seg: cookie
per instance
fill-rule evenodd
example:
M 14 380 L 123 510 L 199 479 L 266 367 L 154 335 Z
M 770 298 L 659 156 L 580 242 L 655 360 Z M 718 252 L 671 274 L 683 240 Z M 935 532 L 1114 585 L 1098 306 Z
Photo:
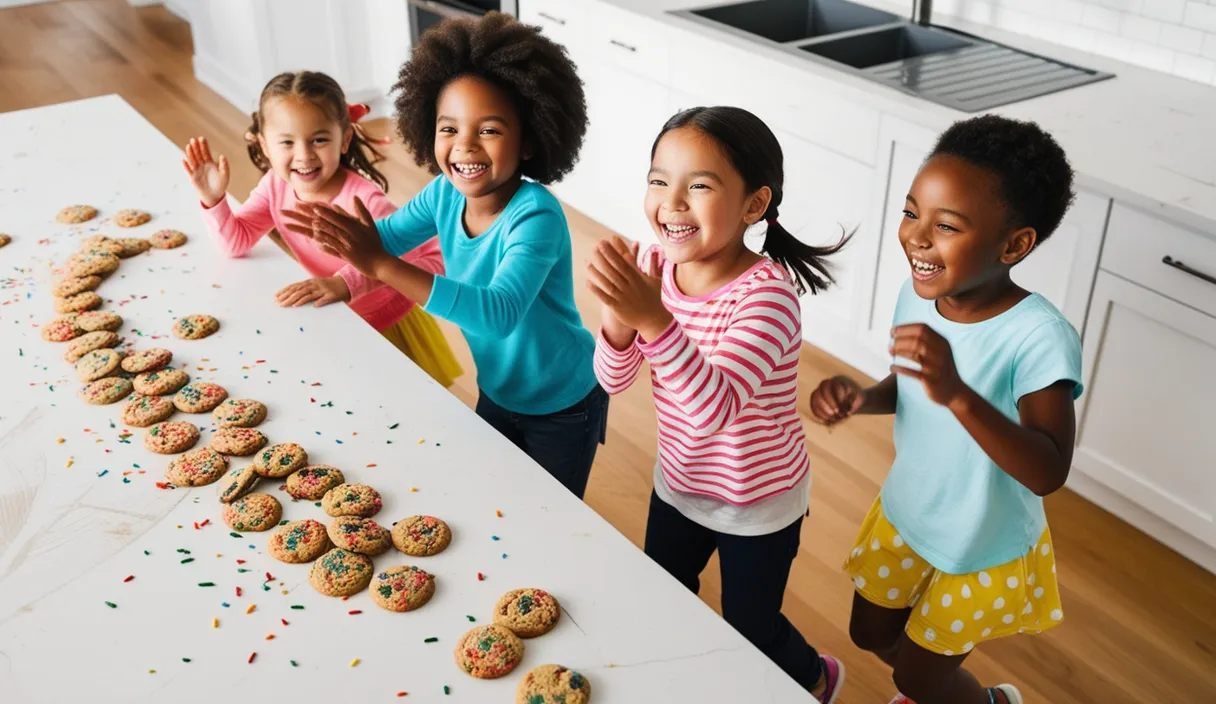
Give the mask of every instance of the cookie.
M 124 398 L 132 392 L 132 385 L 129 380 L 119 377 L 109 377 L 92 382 L 81 390 L 80 397 L 88 403 L 98 405 L 104 405 L 114 403 Z
M 162 348 L 151 348 L 130 353 L 122 360 L 122 369 L 127 372 L 137 374 L 159 370 L 167 366 L 173 356 L 170 350 Z
M 54 320 L 44 325 L 41 330 L 41 335 L 44 340 L 55 342 L 63 342 L 71 340 L 83 335 L 86 331 L 75 323 L 78 314 L 70 314 Z
M 55 217 L 56 221 L 65 224 L 77 224 L 85 222 L 97 216 L 97 211 L 94 207 L 87 205 L 75 205 L 63 208 Z
M 87 291 L 95 290 L 101 284 L 101 280 L 100 276 L 90 275 L 81 277 L 65 277 L 56 282 L 52 289 L 53 295 L 57 297 L 65 297 L 72 296 Z
M 378 492 L 372 487 L 362 484 L 341 484 L 328 491 L 322 499 L 322 508 L 331 517 L 349 516 L 370 517 L 376 514 L 382 507 L 382 499 Z
M 266 436 L 256 429 L 250 428 L 222 428 L 213 435 L 210 441 L 210 447 L 216 451 L 226 455 L 247 456 L 254 454 L 268 442 Z
M 173 402 L 177 409 L 186 413 L 206 413 L 211 411 L 227 398 L 227 391 L 217 384 L 204 381 L 196 381 L 183 386 L 174 397 Z
M 54 307 L 57 312 L 62 314 L 66 313 L 77 312 L 92 310 L 99 307 L 103 302 L 100 296 L 94 291 L 87 291 L 70 296 L 54 299 Z
M 551 594 L 539 589 L 527 588 L 513 590 L 503 595 L 494 606 L 493 622 L 509 629 L 522 638 L 533 638 L 549 632 L 556 624 L 560 617 L 560 607 L 557 601 Z
M 151 216 L 149 213 L 135 209 L 122 209 L 115 214 L 113 220 L 118 227 L 129 228 L 139 226 L 151 220 Z
M 190 423 L 181 421 L 168 421 L 155 424 L 145 432 L 143 443 L 146 449 L 159 454 L 176 454 L 190 449 L 196 444 L 200 436 L 200 431 L 196 426 Z
M 4 247 L 11 243 L 12 239 L 10 235 L 4 233 L 0 233 L 0 248 Z
M 162 421 L 171 416 L 175 409 L 170 401 L 160 396 L 136 395 L 127 403 L 122 412 L 121 420 L 125 424 L 136 427 L 146 427 Z
M 120 248 L 116 254 L 122 259 L 129 258 L 150 250 L 151 244 L 149 240 L 143 238 L 125 237 L 114 240 Z
M 219 484 L 217 492 L 220 502 L 229 503 L 247 494 L 257 484 L 258 476 L 254 471 L 252 465 L 247 466 L 230 471 Z
M 228 459 L 207 446 L 191 450 L 171 460 L 165 472 L 165 480 L 178 487 L 196 487 L 214 483 L 228 471 Z
M 431 556 L 442 552 L 451 542 L 451 531 L 445 522 L 435 517 L 418 515 L 405 518 L 394 525 L 391 532 L 393 544 L 400 552 L 417 557 Z
M 368 557 L 339 548 L 333 548 L 312 564 L 309 574 L 309 583 L 321 594 L 337 597 L 354 595 L 367 587 L 373 576 L 373 563 Z
M 171 367 L 167 367 L 159 370 L 140 374 L 134 379 L 134 387 L 137 392 L 144 395 L 154 395 L 159 396 L 174 393 L 189 382 L 189 375 L 184 371 Z
M 590 682 L 581 674 L 562 666 L 549 664 L 537 667 L 529 671 L 519 683 L 516 693 L 516 704 L 586 704 L 590 701 L 591 691 Z
M 370 519 L 353 516 L 343 516 L 335 519 L 327 529 L 331 541 L 337 546 L 358 553 L 370 556 L 376 556 L 385 552 L 392 545 L 389 531 Z
M 112 347 L 118 343 L 119 338 L 115 333 L 107 331 L 97 331 L 82 334 L 74 339 L 66 348 L 64 356 L 65 361 L 73 364 L 85 354 L 95 350 Z
M 179 231 L 166 229 L 158 231 L 149 237 L 149 243 L 153 248 L 168 249 L 176 248 L 184 245 L 187 241 L 187 236 Z
M 213 416 L 214 421 L 218 427 L 255 427 L 264 421 L 267 415 L 267 407 L 259 401 L 248 399 L 227 399 L 214 409 Z
M 106 251 L 115 255 L 119 255 L 123 248 L 118 242 L 105 235 L 99 234 L 86 237 L 82 240 L 80 250 L 85 251 L 94 249 Z
M 76 319 L 76 324 L 87 332 L 109 331 L 113 332 L 119 329 L 123 323 L 122 317 L 114 313 L 107 311 L 94 311 L 81 312 Z
M 253 493 L 239 498 L 225 506 L 222 515 L 223 520 L 232 530 L 240 532 L 260 532 L 272 529 L 278 525 L 282 517 L 282 507 L 278 500 L 269 494 Z
M 391 567 L 377 572 L 373 578 L 370 587 L 372 599 L 376 604 L 387 610 L 398 612 L 412 611 L 426 604 L 434 596 L 435 586 L 435 576 L 417 567 L 404 565 Z
M 495 679 L 510 673 L 518 664 L 522 657 L 524 649 L 524 643 L 510 630 L 498 625 L 484 625 L 473 628 L 463 635 L 454 653 L 457 664 L 468 674 L 478 679 Z
M 75 367 L 78 376 L 82 382 L 91 382 L 109 376 L 118 370 L 122 355 L 117 350 L 109 349 L 99 349 L 88 352 L 77 361 Z
M 219 323 L 217 319 L 209 315 L 189 315 L 175 321 L 172 330 L 173 334 L 179 338 L 187 340 L 195 340 L 205 338 L 216 332 L 219 328 Z
M 306 519 L 290 522 L 279 527 L 271 537 L 268 546 L 268 550 L 271 556 L 283 562 L 294 564 L 312 562 L 332 547 L 324 525 L 316 520 Z
M 281 443 L 266 448 L 255 458 L 254 465 L 255 471 L 262 476 L 274 478 L 283 478 L 307 464 L 307 454 L 302 447 L 294 443 Z
M 287 479 L 287 493 L 295 498 L 316 501 L 321 500 L 329 490 L 346 482 L 343 473 L 337 468 L 327 465 L 311 465 L 302 468 L 290 475 Z
M 103 275 L 111 273 L 118 269 L 120 262 L 118 256 L 103 250 L 93 249 L 75 253 L 68 261 L 68 273 L 74 277 L 83 277 L 91 275 Z

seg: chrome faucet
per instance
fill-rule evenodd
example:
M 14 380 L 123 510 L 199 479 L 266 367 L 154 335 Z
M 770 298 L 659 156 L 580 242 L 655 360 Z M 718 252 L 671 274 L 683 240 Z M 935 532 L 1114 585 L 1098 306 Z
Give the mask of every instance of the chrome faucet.
M 932 0 L 913 0 L 913 7 L 912 20 L 922 26 L 929 26 L 931 22 Z

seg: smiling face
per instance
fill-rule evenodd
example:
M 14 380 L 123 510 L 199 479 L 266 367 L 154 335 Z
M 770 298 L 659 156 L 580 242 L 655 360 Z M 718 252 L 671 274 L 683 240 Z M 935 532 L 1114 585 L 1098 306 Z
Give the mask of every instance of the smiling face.
M 709 260 L 742 247 L 742 236 L 746 227 L 759 221 L 771 201 L 771 191 L 766 187 L 750 193 L 741 176 L 712 138 L 694 127 L 680 127 L 667 132 L 659 141 L 652 160 L 645 206 L 645 211 L 669 261 L 675 264 Z
M 344 178 L 338 178 L 342 156 L 349 147 L 354 129 L 348 128 L 344 131 L 340 122 L 311 101 L 300 97 L 288 95 L 267 100 L 260 110 L 261 128 L 258 137 L 262 149 L 268 158 L 275 174 L 289 184 L 300 198 L 306 201 L 331 199 L 341 187 Z
M 928 160 L 917 175 L 908 194 L 899 231 L 899 240 L 910 262 L 915 290 L 921 298 L 934 300 L 961 295 L 1008 276 L 1009 268 L 1027 254 L 1035 243 L 1034 228 L 1009 229 L 1007 207 L 1001 196 L 999 178 L 990 171 L 953 156 L 937 155 Z
M 439 95 L 434 149 L 435 158 L 441 171 L 467 199 L 475 199 L 490 195 L 504 185 L 518 181 L 520 159 L 526 158 L 522 125 L 513 104 L 504 92 L 484 79 L 470 75 L 453 80 Z

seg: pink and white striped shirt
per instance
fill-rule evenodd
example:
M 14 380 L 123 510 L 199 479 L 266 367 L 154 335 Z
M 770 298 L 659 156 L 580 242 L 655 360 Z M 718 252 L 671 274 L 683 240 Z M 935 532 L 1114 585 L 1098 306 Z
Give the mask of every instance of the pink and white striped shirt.
M 622 392 L 634 382 L 644 359 L 650 362 L 658 420 L 659 464 L 665 484 L 676 493 L 713 498 L 741 508 L 789 492 L 810 475 L 803 427 L 797 411 L 797 372 L 801 339 L 800 305 L 794 285 L 784 269 L 767 257 L 732 282 L 707 295 L 692 297 L 679 292 L 674 279 L 675 268 L 654 246 L 662 266 L 662 297 L 675 322 L 654 341 L 638 340 L 626 350 L 616 350 L 600 334 L 595 357 L 595 371 L 600 382 L 611 395 Z M 806 495 L 793 502 L 793 520 L 806 508 Z

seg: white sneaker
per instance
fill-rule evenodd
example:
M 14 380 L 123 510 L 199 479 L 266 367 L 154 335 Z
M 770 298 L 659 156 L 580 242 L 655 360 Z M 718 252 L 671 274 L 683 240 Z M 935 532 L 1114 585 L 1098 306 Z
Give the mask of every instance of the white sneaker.
M 1024 704 L 1023 698 L 1019 690 L 1013 684 L 1001 684 L 993 688 L 1003 693 L 1010 704 Z

